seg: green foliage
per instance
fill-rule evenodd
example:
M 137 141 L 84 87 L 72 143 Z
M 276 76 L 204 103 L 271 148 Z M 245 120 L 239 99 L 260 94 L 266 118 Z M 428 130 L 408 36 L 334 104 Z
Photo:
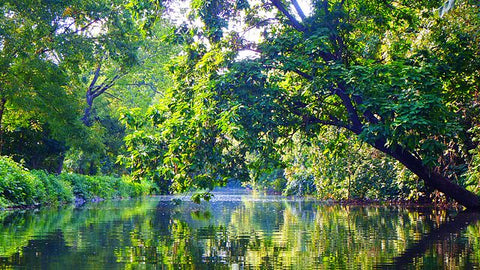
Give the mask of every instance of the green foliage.
M 255 190 L 270 193 L 272 192 L 277 193 L 282 193 L 286 187 L 287 181 L 285 178 L 283 169 L 276 169 L 268 171 L 263 171 L 259 173 L 256 169 L 252 169 L 250 175 L 251 180 L 246 183 L 250 187 Z
M 83 1 L 60 1 L 22 2 L 6 0 L 0 4 L 0 101 L 0 153 L 4 144 L 8 144 L 4 153 L 15 156 L 17 161 L 25 157 L 26 165 L 30 168 L 59 172 L 65 155 L 71 156 L 81 152 L 80 161 L 70 160 L 71 170 L 88 173 L 95 172 L 100 168 L 106 173 L 123 173 L 122 168 L 115 167 L 114 163 L 123 142 L 123 130 L 117 130 L 117 113 L 114 108 L 127 104 L 131 106 L 147 106 L 158 91 L 146 87 L 156 79 L 166 79 L 158 72 L 158 76 L 150 76 L 161 68 L 150 69 L 154 64 L 169 58 L 162 58 L 166 50 L 160 47 L 160 37 L 151 38 L 160 31 L 169 28 L 164 24 L 155 25 L 161 10 L 160 2 L 147 0 Z M 122 77 L 121 86 L 109 93 L 109 97 L 97 102 L 100 108 L 93 107 L 92 122 L 99 122 L 93 128 L 86 127 L 80 120 L 85 108 L 85 93 L 92 82 L 93 72 L 97 65 L 102 67 L 97 85 L 104 85 L 114 76 Z M 36 147 L 38 133 L 45 136 L 41 140 L 57 141 L 66 148 L 57 153 L 51 153 L 48 148 Z M 19 143 L 17 136 L 25 135 L 29 137 Z M 108 108 L 111 99 L 120 101 Z M 50 163 L 57 163 L 58 168 L 52 169 Z M 42 164 L 48 154 L 48 164 Z M 23 143 L 29 147 L 15 147 Z M 1 135 L 8 132 L 6 140 Z M 159 83 L 151 86 L 160 88 Z M 143 72 L 148 79 L 142 78 Z M 82 161 L 87 160 L 87 167 Z M 65 153 L 70 149 L 73 153 Z
M 58 176 L 61 180 L 69 183 L 73 188 L 73 193 L 76 197 L 80 197 L 86 200 L 91 200 L 97 198 L 107 199 L 116 198 L 140 196 L 149 194 L 151 187 L 147 182 L 140 183 L 132 181 L 130 178 L 120 178 L 105 176 L 92 176 L 77 174 L 65 173 Z
M 0 157 L 0 195 L 4 204 L 2 207 L 13 204 L 18 205 L 34 205 L 42 202 L 45 189 L 42 182 L 20 165 L 15 162 L 10 158 L 6 157 Z
M 51 138 L 51 134 L 46 126 L 41 126 L 32 120 L 29 127 L 19 127 L 14 130 L 6 130 L 3 135 L 4 142 L 5 144 L 2 150 L 3 154 L 12 157 L 15 161 L 19 162 L 21 161 L 28 169 L 43 169 L 52 173 L 56 173 L 61 164 L 61 160 L 66 150 L 65 143 Z
M 191 188 L 206 189 L 212 190 L 215 186 L 226 182 L 224 175 L 229 174 L 237 177 L 246 172 L 232 156 L 232 151 L 236 151 L 234 143 L 226 137 L 228 133 L 236 130 L 231 121 L 235 114 L 234 110 L 222 111 L 217 111 L 215 98 L 210 90 L 215 85 L 201 85 L 187 85 L 180 78 L 176 78 L 176 83 L 189 88 L 184 92 L 175 87 L 167 89 L 162 97 L 148 110 L 146 114 L 139 110 L 131 110 L 122 114 L 122 120 L 131 132 L 125 139 L 127 148 L 130 154 L 119 159 L 132 169 L 133 176 L 137 178 L 145 177 L 158 183 L 165 190 L 169 189 L 176 192 L 184 192 Z M 209 54 L 197 68 L 199 77 L 204 68 L 210 68 L 208 64 L 212 62 L 220 64 L 224 58 L 222 54 Z M 180 57 L 178 64 L 188 64 L 188 60 Z M 226 148 L 230 148 L 229 152 L 221 150 Z M 222 162 L 225 166 L 215 166 Z M 182 73 L 175 75 L 181 77 Z
M 90 200 L 100 198 L 104 199 L 134 197 L 144 196 L 150 193 L 153 188 L 152 184 L 146 181 L 136 182 L 126 176 L 122 178 L 105 176 L 88 176 L 76 174 L 64 174 L 58 175 L 48 174 L 43 171 L 29 171 L 19 164 L 7 157 L 0 157 L 0 207 L 51 205 L 63 204 L 72 202 L 76 197 L 80 197 L 86 200 Z
M 120 76 L 111 87 L 103 94 L 97 97 L 91 112 L 91 124 L 89 138 L 67 154 L 68 159 L 69 171 L 83 173 L 94 174 L 99 170 L 104 174 L 115 174 L 119 175 L 127 173 L 122 163 L 117 163 L 117 156 L 125 154 L 124 142 L 125 136 L 131 132 L 118 119 L 123 117 L 124 112 L 138 111 L 140 115 L 144 115 L 151 104 L 164 94 L 166 88 L 170 87 L 173 82 L 164 69 L 171 57 L 177 50 L 177 46 L 168 42 L 165 37 L 171 30 L 167 21 L 161 21 L 151 27 L 149 35 L 138 41 L 138 47 L 133 52 L 138 57 L 134 65 L 124 69 L 121 63 L 108 59 L 102 60 L 102 68 L 98 81 Z M 82 92 L 90 87 L 92 71 L 87 69 L 86 73 L 82 73 L 85 79 L 82 83 Z
M 63 204 L 72 202 L 74 196 L 71 184 L 65 181 L 59 177 L 55 175 L 46 173 L 45 171 L 39 171 L 33 170 L 31 172 L 33 176 L 43 183 L 44 188 L 44 192 L 40 194 L 43 203 L 52 205 Z M 41 192 L 38 189 L 37 192 Z
M 469 190 L 473 191 L 477 194 L 480 194 L 480 145 L 469 151 L 472 156 L 471 162 L 469 165 L 469 170 L 464 174 L 465 180 L 465 184 Z M 473 140 L 477 143 L 480 139 L 480 127 L 473 127 L 469 132 L 473 133 Z
M 292 3 L 275 0 L 259 3 L 254 1 L 196 0 L 191 2 L 190 21 L 173 30 L 166 20 L 158 20 L 161 2 L 146 0 L 35 2 L 6 0 L 0 4 L 0 150 L 30 168 L 60 172 L 64 163 L 67 171 L 88 174 L 131 175 L 134 180 L 146 179 L 155 182 L 161 193 L 201 190 L 193 200 L 210 199 L 208 191 L 233 179 L 248 181 L 253 188 L 293 194 L 313 193 L 325 198 L 415 198 L 423 194 L 423 187 L 399 163 L 425 178 L 438 174 L 462 185 L 477 186 L 478 142 L 472 130 L 480 124 L 478 92 L 480 63 L 478 2 L 472 1 L 405 1 L 397 2 L 362 0 L 351 2 L 336 0 L 312 2 L 312 11 L 306 17 Z M 63 173 L 60 178 L 71 185 L 75 194 L 86 198 L 123 196 L 130 193 L 143 193 L 141 186 L 123 180 Z M 19 194 L 12 192 L 22 172 L 5 185 L 7 195 L 23 204 L 37 203 L 30 194 L 28 183 Z M 58 189 L 61 194 L 68 194 L 68 188 L 62 183 L 54 184 L 40 172 L 35 179 L 43 179 L 45 192 Z M 342 132 L 327 130 L 324 126 L 334 126 Z M 252 41 L 252 30 L 259 35 Z M 68 195 L 57 197 L 63 201 Z
M 296 173 L 288 177 L 288 181 L 286 186 L 284 190 L 283 189 L 283 194 L 288 195 L 298 195 L 302 196 L 309 195 L 319 195 L 321 192 L 317 192 L 317 188 L 316 188 L 314 176 L 305 171 Z
M 415 176 L 399 163 L 370 147 L 355 140 L 351 135 L 339 132 L 331 128 L 324 128 L 318 137 L 312 139 L 300 134 L 293 135 L 293 145 L 291 149 L 285 152 L 282 158 L 284 164 L 288 164 L 282 173 L 282 178 L 278 178 L 275 172 L 268 174 L 263 174 L 259 181 L 250 180 L 248 184 L 253 188 L 259 190 L 275 190 L 286 195 L 313 195 L 323 199 L 333 199 L 337 200 L 354 199 L 400 199 L 417 200 L 428 195 Z M 283 179 L 287 182 L 282 185 L 280 189 L 276 189 L 278 179 Z
M 210 189 L 230 178 L 250 181 L 253 186 L 271 186 L 273 169 L 284 169 L 288 190 L 303 192 L 300 187 L 315 184 L 316 193 L 325 198 L 417 198 L 425 192 L 413 174 L 406 173 L 402 163 L 429 183 L 446 180 L 443 175 L 462 185 L 462 164 L 472 159 L 463 148 L 476 148 L 466 130 L 477 123 L 474 106 L 466 99 L 478 91 L 478 17 L 476 4 L 466 1 L 440 19 L 432 10 L 444 4 L 436 1 L 404 1 L 393 5 L 384 1 L 315 1 L 310 16 L 300 19 L 295 16 L 296 8 L 280 1 L 271 1 L 271 5 L 258 5 L 248 2 L 237 7 L 223 1 L 193 1 L 192 17 L 202 22 L 179 32 L 185 35 L 183 52 L 171 65 L 175 83 L 145 117 L 137 118 L 133 112 L 123 118 L 135 130 L 127 140 L 129 156 L 124 159 L 136 174 L 171 181 L 171 190 L 182 192 L 191 188 Z M 228 33 L 226 27 L 234 24 L 246 31 L 256 28 L 262 36 L 258 41 L 251 41 L 235 33 Z M 341 129 L 341 133 L 324 132 L 325 125 Z M 256 52 L 250 57 L 239 56 L 245 49 Z M 466 16 L 453 16 L 462 11 Z M 301 141 L 293 138 L 300 133 Z M 368 144 L 377 150 L 369 148 L 360 142 Z

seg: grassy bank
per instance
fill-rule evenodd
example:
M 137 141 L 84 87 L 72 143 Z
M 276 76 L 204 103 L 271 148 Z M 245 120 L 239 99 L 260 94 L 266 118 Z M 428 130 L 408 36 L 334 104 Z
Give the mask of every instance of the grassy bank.
M 147 182 L 138 183 L 133 181 L 127 177 L 120 178 L 107 176 L 89 176 L 77 174 L 66 173 L 58 175 L 48 174 L 42 171 L 28 170 L 8 157 L 0 157 L 0 208 L 21 207 L 26 207 L 44 205 L 54 205 L 70 203 L 78 199 L 88 201 L 99 198 L 104 199 L 135 197 L 148 194 L 151 188 L 151 184 Z

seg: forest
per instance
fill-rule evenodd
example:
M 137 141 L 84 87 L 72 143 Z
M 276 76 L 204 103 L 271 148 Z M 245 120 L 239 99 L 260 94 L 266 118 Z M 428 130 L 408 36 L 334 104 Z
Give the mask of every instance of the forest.
M 290 0 L 164 0 L 5 0 L 0 3 L 0 187 L 0 207 L 58 204 L 83 199 L 130 197 L 148 194 L 169 194 L 191 192 L 194 203 L 211 199 L 213 188 L 238 183 L 260 193 L 306 196 L 335 201 L 401 201 L 446 203 L 455 202 L 469 209 L 480 209 L 480 42 L 480 2 L 475 0 L 404 0 L 392 1 L 370 0 Z

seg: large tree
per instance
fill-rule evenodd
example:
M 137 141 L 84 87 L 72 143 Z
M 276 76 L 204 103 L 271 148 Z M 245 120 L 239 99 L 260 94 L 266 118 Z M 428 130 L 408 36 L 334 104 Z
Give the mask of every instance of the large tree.
M 467 16 L 478 22 L 477 3 L 465 1 L 457 3 L 464 14 L 450 13 L 440 18 L 436 10 L 443 4 L 439 1 L 314 1 L 309 12 L 304 11 L 296 0 L 242 1 L 205 0 L 193 2 L 193 17 L 201 20 L 180 28 L 176 37 L 186 42 L 184 53 L 172 67 L 177 82 L 160 105 L 151 111 L 150 121 L 154 128 L 137 134 L 136 140 L 141 146 L 130 145 L 142 159 L 148 156 L 148 142 L 157 144 L 152 151 L 159 166 L 154 168 L 167 178 L 173 177 L 173 185 L 180 191 L 192 186 L 209 188 L 229 176 L 239 176 L 250 167 L 261 169 L 269 166 L 288 145 L 294 132 L 314 137 L 324 125 L 336 127 L 355 135 L 375 148 L 397 160 L 424 181 L 426 185 L 439 190 L 468 208 L 480 209 L 480 199 L 447 176 L 449 171 L 440 168 L 442 157 L 450 145 L 458 143 L 460 134 L 465 135 L 465 126 L 457 120 L 462 117 L 452 107 L 454 97 L 451 92 L 463 97 L 478 88 L 478 77 L 472 69 L 464 69 L 463 75 L 446 74 L 446 70 L 454 70 L 441 54 L 432 31 L 445 31 L 446 39 L 455 34 L 448 31 L 449 20 L 455 20 L 455 16 Z M 453 50 L 454 56 L 476 43 L 460 44 L 456 47 L 451 46 L 442 51 Z M 466 74 L 469 80 L 465 88 L 457 89 L 454 82 Z M 466 55 L 462 61 L 470 65 L 476 64 Z M 469 27 L 478 33 L 478 25 L 472 22 Z
M 56 139 L 62 146 L 60 156 L 65 155 L 66 145 L 88 151 L 101 152 L 101 143 L 91 143 L 99 136 L 98 127 L 93 127 L 93 100 L 106 92 L 120 76 L 137 61 L 138 49 L 141 42 L 148 34 L 159 13 L 159 1 L 138 1 L 121 0 L 109 1 L 85 1 L 81 0 L 57 1 L 11 1 L 7 0 L 0 3 L 0 153 L 7 138 L 12 145 L 8 145 L 4 154 L 34 156 L 36 151 L 26 147 L 14 147 L 13 142 L 17 141 L 34 146 L 41 143 L 25 142 L 25 138 L 34 133 L 44 136 L 40 141 Z

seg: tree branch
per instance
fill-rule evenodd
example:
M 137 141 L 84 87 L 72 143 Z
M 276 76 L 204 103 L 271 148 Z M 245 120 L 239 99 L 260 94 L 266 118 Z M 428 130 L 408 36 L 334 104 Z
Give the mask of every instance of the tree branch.
M 82 27 L 74 31 L 73 33 L 83 32 L 84 31 L 89 27 L 95 23 L 101 20 L 99 19 L 101 18 L 95 18 L 95 19 L 88 23 Z
M 315 78 L 314 77 L 304 72 L 297 69 L 294 69 L 296 70 L 292 70 L 296 73 L 308 80 L 311 81 Z
M 378 124 L 380 121 L 371 111 L 366 109 L 363 113 L 364 116 L 367 120 L 369 122 L 372 124 Z M 363 99 L 358 95 L 352 95 L 354 102 L 358 105 L 363 105 Z
M 97 67 L 94 73 L 94 77 L 88 88 L 88 92 L 93 92 L 95 87 L 95 85 L 98 79 L 101 67 L 101 66 L 100 62 L 97 66 Z
M 352 121 L 352 125 L 348 125 L 342 122 L 334 116 L 329 115 L 330 121 L 321 120 L 317 118 L 314 122 L 326 125 L 331 125 L 344 128 L 349 130 L 357 134 L 361 133 L 363 126 L 358 116 L 357 111 L 354 106 L 350 98 L 344 91 L 339 88 L 335 88 L 337 89 L 332 89 L 332 94 L 339 96 L 342 101 L 342 103 L 345 107 L 349 116 L 350 121 Z M 293 71 L 308 80 L 313 81 L 314 77 L 297 69 Z M 306 104 L 302 104 L 302 106 L 298 106 L 299 101 L 293 104 L 300 108 L 306 107 Z M 304 117 L 303 115 L 299 114 L 294 111 L 294 114 Z
M 146 86 L 150 88 L 153 92 L 157 94 L 161 94 L 153 84 L 154 83 L 145 83 L 143 80 L 142 82 L 126 84 L 124 85 L 133 86 L 138 86 L 136 87 Z
M 278 21 L 278 19 L 276 18 L 266 18 L 266 19 L 259 21 L 252 25 L 251 25 L 244 30 L 242 31 L 240 36 L 243 38 L 247 32 L 248 32 L 253 29 L 261 27 L 262 25 L 266 25 L 268 22 L 273 21 Z
M 105 81 L 93 91 L 92 92 L 93 99 L 99 96 L 114 85 L 117 80 L 122 76 L 120 75 L 116 75 L 108 81 L 109 82 Z
M 306 27 L 299 22 L 293 15 L 289 13 L 285 7 L 283 5 L 280 0 L 270 0 L 273 5 L 282 13 L 286 16 L 290 23 L 296 30 L 300 32 L 304 32 L 306 31 Z
M 352 128 L 356 129 L 356 130 L 360 131 L 364 128 L 357 113 L 357 108 L 356 110 L 349 96 L 342 89 L 338 88 L 335 88 L 331 91 L 335 94 L 342 100 L 342 102 L 346 109 L 349 116 L 350 121 L 352 121 Z
M 298 14 L 302 20 L 303 22 L 306 18 L 306 17 L 303 11 L 299 5 L 297 1 L 298 0 L 292 0 L 292 4 L 293 4 Z
M 297 116 L 301 117 L 303 125 L 313 124 L 317 124 L 334 126 L 347 129 L 357 134 L 361 133 L 361 129 L 352 125 L 349 125 L 343 122 L 336 117 L 330 114 L 328 115 L 331 120 L 322 120 L 315 116 L 306 114 L 301 110 L 308 105 L 300 101 L 293 101 L 289 100 L 293 106 L 289 108 L 291 108 L 290 112 Z
M 109 96 L 118 100 L 122 101 L 124 100 L 110 93 L 105 91 L 104 94 L 108 95 Z
M 351 125 L 344 123 L 335 117 L 331 115 L 329 115 L 329 116 L 331 120 L 330 121 L 326 120 L 321 120 L 314 116 L 310 116 L 306 118 L 306 123 L 311 124 L 317 124 L 328 125 L 346 129 L 356 134 L 360 133 L 362 131 L 357 128 Z

